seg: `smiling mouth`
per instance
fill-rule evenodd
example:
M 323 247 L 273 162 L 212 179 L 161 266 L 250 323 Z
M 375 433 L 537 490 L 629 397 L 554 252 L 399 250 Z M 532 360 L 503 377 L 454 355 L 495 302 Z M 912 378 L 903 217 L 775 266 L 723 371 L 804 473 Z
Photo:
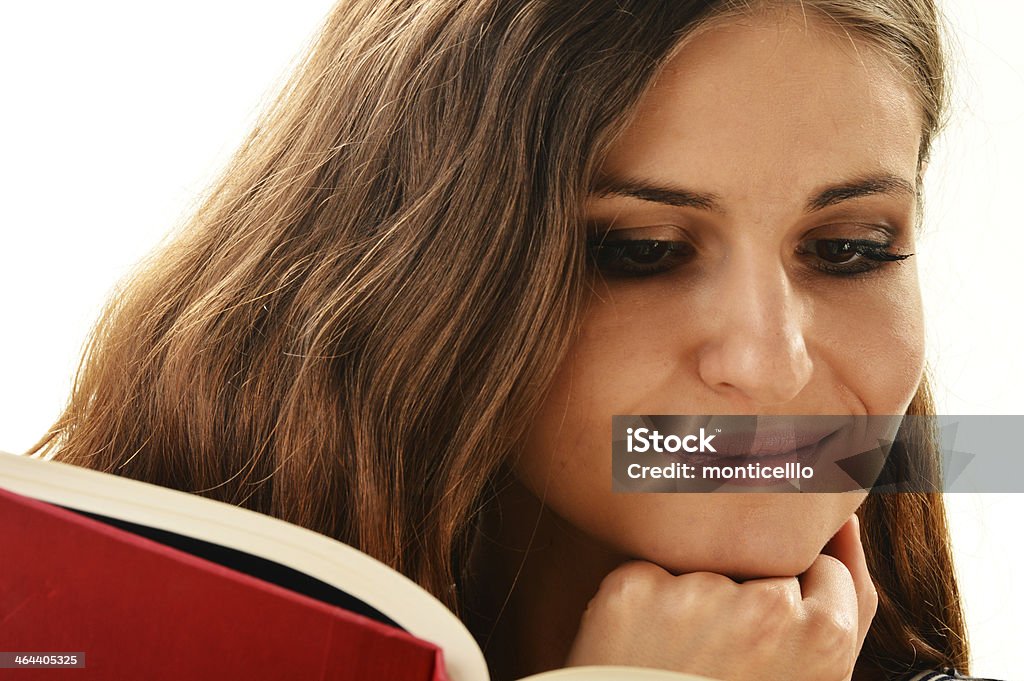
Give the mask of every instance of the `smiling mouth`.
M 740 466 L 753 463 L 768 466 L 780 465 L 789 462 L 806 463 L 818 448 L 828 443 L 832 437 L 839 433 L 842 428 L 837 428 L 826 432 L 762 431 L 755 433 L 731 433 L 726 436 L 718 436 L 714 442 L 717 452 L 680 453 L 676 456 L 685 462 L 699 465 Z

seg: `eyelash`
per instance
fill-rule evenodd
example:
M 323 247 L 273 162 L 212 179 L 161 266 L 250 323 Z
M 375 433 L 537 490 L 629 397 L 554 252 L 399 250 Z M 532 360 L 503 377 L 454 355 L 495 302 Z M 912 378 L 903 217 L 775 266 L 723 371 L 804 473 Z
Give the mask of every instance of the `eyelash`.
M 686 263 L 695 255 L 695 250 L 689 242 L 648 239 L 603 241 L 594 237 L 587 243 L 592 261 L 603 274 L 619 277 L 638 277 L 651 276 L 669 271 Z M 834 251 L 839 249 L 857 257 L 852 267 L 849 263 L 830 263 L 824 261 L 811 267 L 831 276 L 842 277 L 852 277 L 879 269 L 891 262 L 904 260 L 915 254 L 900 254 L 890 251 L 891 243 L 859 239 L 811 239 L 812 248 L 801 247 L 796 253 L 819 258 L 816 246 L 822 245 Z M 660 250 L 661 256 L 649 263 L 638 263 L 635 258 L 657 256 Z

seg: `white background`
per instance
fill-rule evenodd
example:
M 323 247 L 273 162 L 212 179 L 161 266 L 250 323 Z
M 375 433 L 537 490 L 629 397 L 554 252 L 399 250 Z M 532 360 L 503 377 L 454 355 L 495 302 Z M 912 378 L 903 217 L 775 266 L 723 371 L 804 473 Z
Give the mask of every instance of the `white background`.
M 115 282 L 188 214 L 196 198 L 253 124 L 258 108 L 275 89 L 330 7 L 329 0 L 276 2 L 189 0 L 163 4 L 101 0 L 92 2 L 4 3 L 0 9 L 0 151 L 0 264 L 0 450 L 23 451 L 43 432 L 61 410 L 85 335 Z M 954 121 L 939 144 L 926 181 L 926 231 L 917 253 L 925 293 L 929 352 L 941 414 L 1024 414 L 1021 316 L 1024 309 L 1024 202 L 1024 9 L 1009 0 L 946 0 L 944 6 L 956 34 L 957 91 Z M 1024 590 L 1015 577 L 1022 558 L 1024 495 L 952 495 L 947 496 L 974 654 L 974 674 L 1010 680 L 1024 677 Z

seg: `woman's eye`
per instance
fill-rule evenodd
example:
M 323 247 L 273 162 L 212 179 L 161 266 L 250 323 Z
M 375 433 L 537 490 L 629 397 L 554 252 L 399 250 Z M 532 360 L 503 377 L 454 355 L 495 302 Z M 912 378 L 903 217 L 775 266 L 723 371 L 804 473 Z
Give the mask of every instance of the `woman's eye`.
M 625 277 L 638 277 L 655 275 L 689 263 L 696 255 L 696 248 L 688 241 L 661 239 L 595 239 L 588 243 L 590 254 L 599 271 L 608 276 Z M 818 270 L 834 276 L 852 276 L 878 269 L 889 262 L 907 259 L 913 255 L 891 252 L 891 243 L 860 239 L 812 239 L 804 244 L 797 252 L 812 260 L 811 266 Z
M 645 276 L 664 272 L 684 264 L 694 256 L 695 250 L 690 243 L 682 241 L 643 239 L 635 240 L 592 240 L 589 244 L 590 253 L 598 269 L 604 274 L 614 276 Z
M 801 253 L 811 256 L 819 261 L 813 267 L 827 273 L 842 276 L 848 276 L 866 272 L 880 268 L 887 262 L 903 260 L 914 254 L 899 254 L 891 251 L 891 244 L 871 240 L 849 239 L 814 239 L 809 242 L 809 246 L 800 250 Z

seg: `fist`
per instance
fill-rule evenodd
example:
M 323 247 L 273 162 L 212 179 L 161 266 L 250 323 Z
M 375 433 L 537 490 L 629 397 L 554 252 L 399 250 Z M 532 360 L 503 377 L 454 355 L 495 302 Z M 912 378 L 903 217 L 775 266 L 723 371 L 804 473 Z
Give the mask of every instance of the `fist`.
M 738 583 L 723 575 L 704 571 L 675 576 L 649 561 L 631 561 L 620 566 L 607 575 L 585 610 L 566 665 L 622 665 L 659 668 L 733 681 L 849 681 L 877 605 L 877 594 L 869 575 L 860 538 L 859 521 L 855 515 L 845 523 L 806 572 L 798 576 L 756 579 Z

